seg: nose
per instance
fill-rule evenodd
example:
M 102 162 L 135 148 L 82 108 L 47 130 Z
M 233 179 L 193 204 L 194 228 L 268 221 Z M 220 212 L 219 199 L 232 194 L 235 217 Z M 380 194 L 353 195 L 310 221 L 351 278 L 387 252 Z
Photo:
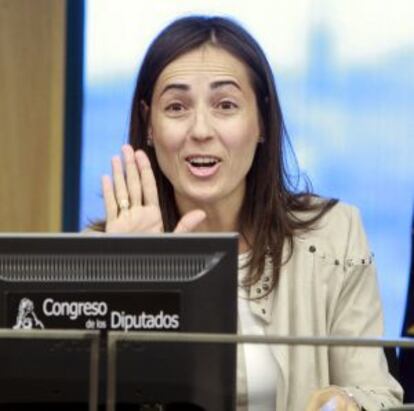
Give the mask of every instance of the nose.
M 199 107 L 195 110 L 193 123 L 191 129 L 191 139 L 202 141 L 211 139 L 214 135 L 214 131 L 208 111 L 204 107 Z

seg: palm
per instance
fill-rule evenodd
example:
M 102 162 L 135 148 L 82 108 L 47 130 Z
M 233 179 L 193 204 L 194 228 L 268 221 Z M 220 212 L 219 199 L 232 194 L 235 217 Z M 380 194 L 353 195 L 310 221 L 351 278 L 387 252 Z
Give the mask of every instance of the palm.
M 103 177 L 102 184 L 106 214 L 105 231 L 111 233 L 159 233 L 164 231 L 155 178 L 148 158 L 143 151 L 134 152 L 131 146 L 127 145 L 123 147 L 125 163 L 125 174 L 123 168 L 122 161 L 118 156 L 114 157 L 112 163 L 113 181 L 107 176 Z M 193 210 L 186 214 L 177 225 L 175 232 L 185 232 L 192 231 L 205 217 L 205 213 L 200 210 Z
M 137 233 L 141 232 L 146 233 L 159 233 L 164 231 L 161 213 L 159 207 L 151 205 L 146 206 L 134 206 L 127 210 L 121 212 L 118 217 L 106 222 L 106 232 L 113 233 Z

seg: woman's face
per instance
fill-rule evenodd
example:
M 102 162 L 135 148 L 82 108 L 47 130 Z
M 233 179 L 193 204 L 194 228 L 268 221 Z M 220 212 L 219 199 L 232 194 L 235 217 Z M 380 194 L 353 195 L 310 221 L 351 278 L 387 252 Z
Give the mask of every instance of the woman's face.
M 250 82 L 246 66 L 227 51 L 209 44 L 182 56 L 167 65 L 157 80 L 151 104 L 149 133 L 153 141 L 159 166 L 174 188 L 177 202 L 184 201 L 201 205 L 214 205 L 223 202 L 234 205 L 240 204 L 244 196 L 246 175 L 251 167 L 260 133 L 258 110 L 254 91 Z

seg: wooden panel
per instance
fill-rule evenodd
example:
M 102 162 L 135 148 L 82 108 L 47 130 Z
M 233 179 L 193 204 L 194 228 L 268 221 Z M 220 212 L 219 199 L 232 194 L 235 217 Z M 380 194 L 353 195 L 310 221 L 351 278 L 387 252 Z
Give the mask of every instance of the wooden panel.
M 61 231 L 63 137 L 64 60 L 65 40 L 65 0 L 0 0 L 0 197 L 0 231 Z

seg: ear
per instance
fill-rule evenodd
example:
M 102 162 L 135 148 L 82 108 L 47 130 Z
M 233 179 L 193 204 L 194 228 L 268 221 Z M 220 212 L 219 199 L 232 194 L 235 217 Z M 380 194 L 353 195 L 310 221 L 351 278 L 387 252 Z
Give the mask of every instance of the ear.
M 259 132 L 258 139 L 257 143 L 259 144 L 264 142 L 264 135 L 265 135 L 264 131 L 265 129 L 263 119 L 260 111 L 258 107 L 258 124 Z
M 150 108 L 147 103 L 143 100 L 141 100 L 140 103 L 140 107 L 141 113 L 147 127 L 147 133 L 148 135 L 152 135 L 152 127 L 150 119 Z
M 150 116 L 150 109 L 147 103 L 143 100 L 141 100 L 140 103 L 142 116 L 144 120 L 146 127 L 146 134 L 145 138 L 147 146 L 152 147 L 154 146 L 153 141 L 152 132 L 152 128 Z

